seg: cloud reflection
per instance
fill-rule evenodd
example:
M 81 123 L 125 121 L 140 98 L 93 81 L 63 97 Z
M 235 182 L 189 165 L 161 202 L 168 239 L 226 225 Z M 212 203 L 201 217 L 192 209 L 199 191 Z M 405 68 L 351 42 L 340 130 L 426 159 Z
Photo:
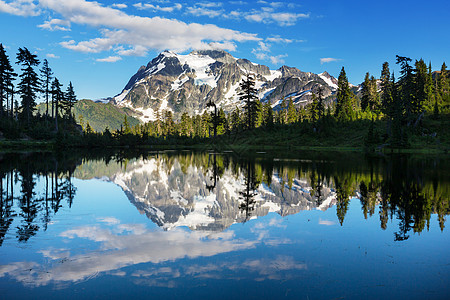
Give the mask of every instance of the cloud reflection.
M 105 228 L 98 225 L 80 227 L 62 232 L 60 236 L 79 245 L 90 244 L 78 239 L 86 240 L 100 244 L 98 248 L 87 252 L 74 254 L 66 249 L 52 250 L 46 250 L 39 252 L 50 262 L 46 265 L 41 265 L 34 262 L 18 262 L 7 265 L 0 266 L 0 277 L 8 275 L 28 286 L 43 286 L 51 283 L 78 282 L 87 279 L 100 273 L 107 272 L 114 274 L 121 268 L 142 263 L 152 263 L 156 264 L 186 258 L 208 257 L 223 253 L 252 248 L 261 241 L 257 239 L 253 240 L 236 239 L 232 231 L 212 235 L 207 233 L 187 231 L 179 228 L 169 231 L 157 231 L 149 230 L 139 224 L 121 224 L 112 219 L 104 218 L 100 223 L 110 225 L 110 228 Z M 72 249 L 85 249 L 78 246 Z

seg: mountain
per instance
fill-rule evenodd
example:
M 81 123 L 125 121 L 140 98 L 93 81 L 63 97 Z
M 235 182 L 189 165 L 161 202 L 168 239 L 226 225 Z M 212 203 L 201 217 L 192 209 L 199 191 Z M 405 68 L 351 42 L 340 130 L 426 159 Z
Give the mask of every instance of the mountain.
M 230 112 L 238 106 L 243 106 L 237 96 L 239 84 L 248 72 L 254 73 L 256 77 L 256 86 L 260 99 L 264 102 L 270 102 L 275 109 L 280 104 L 283 98 L 292 97 L 297 106 L 306 105 L 311 99 L 312 91 L 317 91 L 319 86 L 323 87 L 325 97 L 331 96 L 337 89 L 337 79 L 326 72 L 319 74 L 304 72 L 292 67 L 283 66 L 277 70 L 270 70 L 267 66 L 254 63 L 246 59 L 239 59 L 222 50 L 201 50 L 182 55 L 168 51 L 164 51 L 146 65 L 140 67 L 136 73 L 130 79 L 120 94 L 113 97 L 112 102 L 121 107 L 127 107 L 133 109 L 141 121 L 145 122 L 156 119 L 157 111 L 171 110 L 178 119 L 184 111 L 191 115 L 200 114 L 205 110 L 207 102 L 212 101 L 226 112 Z
M 200 164 L 189 164 L 181 158 L 175 158 L 165 159 L 161 156 L 147 159 L 128 161 L 125 171 L 100 162 L 92 161 L 75 170 L 74 177 L 85 179 L 98 175 L 97 170 L 102 169 L 102 180 L 113 182 L 122 188 L 131 203 L 157 225 L 167 230 L 182 226 L 188 227 L 192 230 L 207 231 L 222 231 L 233 224 L 246 222 L 250 218 L 255 218 L 266 215 L 270 212 L 275 212 L 282 216 L 292 215 L 304 210 L 320 209 L 325 210 L 335 204 L 336 198 L 336 193 L 332 187 L 324 185 L 320 197 L 311 193 L 312 188 L 304 178 L 294 178 L 291 185 L 282 179 L 282 175 L 274 172 L 270 185 L 263 183 L 258 185 L 254 199 L 254 209 L 248 217 L 241 207 L 243 202 L 242 195 L 246 189 L 246 173 L 243 169 L 235 173 L 231 169 L 226 169 L 217 181 L 213 183 L 211 177 L 211 170 Z

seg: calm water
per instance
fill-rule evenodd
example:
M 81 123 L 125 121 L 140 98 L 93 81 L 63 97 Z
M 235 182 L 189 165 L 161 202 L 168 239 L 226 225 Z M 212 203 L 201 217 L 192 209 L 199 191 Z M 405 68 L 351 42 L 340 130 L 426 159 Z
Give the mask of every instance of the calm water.
M 450 187 L 449 158 L 399 156 L 370 159 L 354 154 L 293 154 L 288 158 L 262 152 L 246 159 L 230 153 L 159 152 L 136 155 L 125 153 L 86 156 L 71 154 L 0 154 L 1 199 L 0 238 L 0 299 L 30 298 L 104 298 L 201 299 L 450 299 L 450 235 L 448 225 Z

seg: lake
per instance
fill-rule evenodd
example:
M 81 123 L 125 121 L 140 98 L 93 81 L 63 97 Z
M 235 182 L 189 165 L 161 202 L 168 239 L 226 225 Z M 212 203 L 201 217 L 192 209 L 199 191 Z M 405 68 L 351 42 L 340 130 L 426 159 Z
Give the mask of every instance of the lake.
M 123 151 L 112 153 L 0 153 L 0 294 L 2 299 L 78 299 L 82 298 L 191 299 L 450 299 L 450 235 L 446 220 L 450 212 L 450 157 L 394 155 L 374 158 L 352 153 L 255 153 L 245 156 L 234 153 L 167 151 L 141 153 Z

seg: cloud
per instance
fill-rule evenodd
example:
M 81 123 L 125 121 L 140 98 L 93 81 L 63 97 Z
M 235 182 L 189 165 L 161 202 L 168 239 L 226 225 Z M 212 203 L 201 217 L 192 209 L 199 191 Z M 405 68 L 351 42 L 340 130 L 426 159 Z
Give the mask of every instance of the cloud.
M 287 57 L 287 54 L 283 54 L 275 56 L 271 55 L 270 54 L 270 44 L 261 41 L 259 42 L 258 43 L 258 47 L 252 50 L 252 52 L 256 57 L 257 59 L 261 60 L 265 60 L 269 61 L 274 65 L 284 64 L 284 62 L 285 62 L 283 58 Z
M 54 54 L 50 53 L 45 56 L 48 58 L 50 58 L 59 59 L 60 57 Z
M 317 224 L 322 225 L 329 226 L 336 225 L 336 222 L 328 220 L 325 220 L 319 219 L 319 223 Z
M 68 20 L 54 19 L 49 20 L 51 21 L 45 21 L 44 24 L 38 25 L 38 27 L 44 29 L 52 31 L 58 30 L 61 31 L 70 31 L 70 22 L 66 21 Z
M 128 7 L 127 4 L 121 3 L 115 3 L 110 6 L 121 9 L 124 9 Z
M 2 0 L 0 0 L 0 12 L 4 12 L 10 14 L 21 16 L 35 16 L 40 15 L 41 11 L 38 6 L 38 5 L 35 4 L 33 0 L 15 0 L 7 2 Z
M 8 274 L 28 286 L 43 286 L 57 282 L 78 282 L 99 273 L 106 272 L 115 272 L 126 266 L 137 265 L 145 263 L 151 263 L 156 264 L 186 258 L 208 257 L 223 253 L 253 248 L 259 241 L 233 239 L 233 233 L 223 234 L 218 238 L 210 239 L 206 233 L 177 229 L 169 231 L 150 230 L 139 224 L 116 224 L 114 219 L 105 218 L 103 221 L 109 224 L 112 228 L 102 228 L 98 226 L 84 226 L 65 231 L 59 235 L 68 242 L 78 243 L 80 239 L 99 243 L 99 248 L 87 252 L 74 255 L 65 249 L 40 251 L 46 260 L 53 260 L 50 264 L 40 265 L 35 262 L 17 262 L 0 266 L 0 278 Z
M 172 6 L 168 6 L 162 7 L 158 5 L 154 5 L 149 3 L 144 3 L 144 4 L 139 2 L 139 3 L 134 4 L 133 6 L 138 9 L 141 10 L 149 9 L 155 11 L 172 12 L 176 10 L 180 10 L 182 7 L 183 6 L 179 3 L 177 3 Z
M 98 59 L 95 60 L 98 62 L 116 62 L 121 60 L 122 58 L 119 56 L 109 56 L 109 57 Z
M 333 62 L 340 61 L 343 59 L 333 58 L 320 58 L 320 62 L 321 64 Z
M 158 17 L 151 18 L 129 15 L 122 11 L 111 7 L 106 7 L 96 2 L 91 2 L 84 0 L 68 0 L 64 1 L 54 0 L 41 0 L 40 4 L 44 8 L 62 16 L 69 24 L 74 23 L 98 28 L 100 36 L 89 40 L 81 41 L 70 40 L 59 43 L 64 47 L 71 50 L 89 53 L 97 53 L 117 49 L 117 55 L 145 55 L 147 51 L 168 49 L 181 52 L 191 49 L 211 49 L 210 43 L 221 44 L 229 46 L 236 42 L 255 41 L 261 40 L 257 35 L 224 28 L 209 24 L 187 23 L 177 20 Z
M 269 7 L 264 7 L 259 10 L 254 10 L 249 13 L 244 15 L 244 18 L 249 21 L 268 24 L 272 23 L 276 23 L 280 26 L 290 26 L 295 25 L 298 19 L 303 19 L 311 17 L 309 14 L 300 13 L 280 12 L 275 12 L 273 8 Z
M 188 7 L 186 12 L 195 16 L 206 16 L 211 18 L 216 17 L 223 15 L 224 11 L 222 10 L 215 10 L 211 9 L 206 6 L 206 7 L 201 6 L 201 7 L 196 6 L 194 7 Z

